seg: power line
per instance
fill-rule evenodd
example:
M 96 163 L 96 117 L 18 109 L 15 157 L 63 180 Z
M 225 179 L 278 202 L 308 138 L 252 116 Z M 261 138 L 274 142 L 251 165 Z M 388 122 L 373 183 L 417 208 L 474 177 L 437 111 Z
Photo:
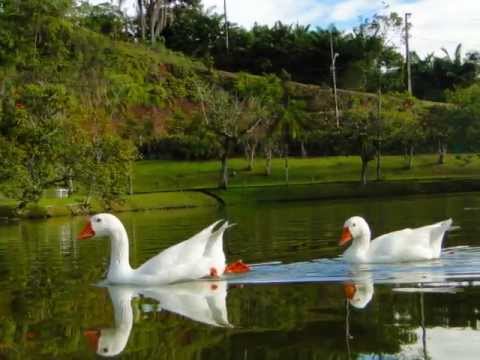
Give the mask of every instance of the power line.
M 407 75 L 407 89 L 409 94 L 412 95 L 412 89 L 411 70 L 410 54 L 409 45 L 409 29 L 410 25 L 408 21 L 408 19 L 411 15 L 411 13 L 405 13 L 405 34 L 406 54 Z

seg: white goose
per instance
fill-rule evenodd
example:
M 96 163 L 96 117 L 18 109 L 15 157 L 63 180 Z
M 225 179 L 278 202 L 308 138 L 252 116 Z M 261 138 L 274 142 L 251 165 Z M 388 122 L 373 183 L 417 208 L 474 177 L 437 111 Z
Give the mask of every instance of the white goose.
M 109 286 L 108 291 L 112 302 L 114 313 L 114 326 L 110 328 L 86 330 L 84 334 L 93 350 L 99 355 L 107 357 L 115 356 L 121 353 L 127 345 L 134 322 L 131 300 L 140 296 L 155 299 L 158 303 L 157 311 L 165 310 L 208 325 L 220 327 L 231 327 L 228 319 L 226 303 L 227 291 L 227 284 L 223 281 L 200 281 L 148 288 L 141 288 L 126 286 Z
M 106 279 L 108 284 L 126 284 L 144 286 L 167 284 L 182 281 L 194 280 L 208 276 L 219 277 L 226 271 L 231 272 L 243 272 L 248 271 L 249 267 L 240 261 L 226 267 L 223 249 L 223 232 L 231 226 L 226 221 L 217 231 L 213 231 L 220 221 L 214 223 L 189 239 L 166 249 L 136 269 L 131 268 L 129 261 L 129 245 L 127 232 L 119 219 L 113 215 L 104 213 L 92 216 L 77 238 L 81 240 L 99 236 L 109 237 L 111 241 L 111 248 L 110 263 Z
M 385 263 L 414 261 L 435 259 L 440 257 L 443 238 L 446 231 L 453 229 L 452 224 L 452 219 L 414 229 L 409 228 L 385 234 L 378 237 L 371 241 L 371 231 L 366 221 L 362 217 L 356 216 L 347 220 L 344 225 L 339 245 L 343 245 L 352 240 L 352 244 L 343 254 L 343 258 L 347 261 L 353 263 Z

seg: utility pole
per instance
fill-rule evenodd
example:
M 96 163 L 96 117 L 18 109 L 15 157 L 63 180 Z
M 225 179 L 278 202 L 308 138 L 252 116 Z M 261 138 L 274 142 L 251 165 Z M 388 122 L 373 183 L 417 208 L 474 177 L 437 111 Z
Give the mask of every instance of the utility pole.
M 380 181 L 381 177 L 381 161 L 382 139 L 382 120 L 381 116 L 382 110 L 382 103 L 381 74 L 381 69 L 380 62 L 378 62 L 378 90 L 377 95 L 378 99 L 377 108 L 377 146 L 376 153 L 377 151 L 376 158 L 376 173 L 377 181 Z
M 330 31 L 330 39 L 331 61 L 331 67 L 333 83 L 333 90 L 335 106 L 336 127 L 339 128 L 339 115 L 338 100 L 336 82 L 336 71 L 335 64 L 336 60 L 339 55 L 338 53 L 334 53 L 333 44 L 333 38 L 332 31 Z
M 405 36 L 406 52 L 406 56 L 407 78 L 407 89 L 409 94 L 412 95 L 412 89 L 411 70 L 411 62 L 409 44 L 409 29 L 410 23 L 409 25 L 408 18 L 413 14 L 409 13 L 405 13 Z
M 225 42 L 227 54 L 229 51 L 229 29 L 228 25 L 227 8 L 227 0 L 224 0 L 224 12 L 225 30 Z

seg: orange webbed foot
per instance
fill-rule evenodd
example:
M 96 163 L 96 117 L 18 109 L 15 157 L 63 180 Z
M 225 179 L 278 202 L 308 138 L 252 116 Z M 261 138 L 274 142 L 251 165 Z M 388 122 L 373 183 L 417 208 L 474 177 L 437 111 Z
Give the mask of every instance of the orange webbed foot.
M 228 264 L 225 270 L 225 273 L 243 273 L 248 272 L 251 270 L 250 266 L 249 266 L 241 261 L 243 260 L 239 260 L 235 262 L 234 263 Z

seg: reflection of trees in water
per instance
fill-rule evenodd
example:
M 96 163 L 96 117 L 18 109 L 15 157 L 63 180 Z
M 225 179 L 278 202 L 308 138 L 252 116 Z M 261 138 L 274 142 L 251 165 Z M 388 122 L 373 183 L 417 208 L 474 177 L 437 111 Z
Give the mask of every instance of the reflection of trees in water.
M 112 304 L 105 290 L 91 287 L 92 279 L 101 279 L 108 253 L 106 241 L 92 241 L 78 246 L 72 238 L 70 254 L 59 245 L 58 238 L 64 219 L 53 219 L 47 222 L 22 222 L 0 227 L 0 357 L 28 358 L 40 353 L 47 357 L 86 357 L 90 354 L 83 336 L 84 329 L 110 326 L 113 318 Z M 287 358 L 345 358 L 345 304 L 342 285 L 318 284 L 312 285 L 249 286 L 229 289 L 228 306 L 229 320 L 235 327 L 231 329 L 220 329 L 201 324 L 168 312 L 143 312 L 139 310 L 146 304 L 154 306 L 155 302 L 146 297 L 132 301 L 135 323 L 125 350 L 126 357 L 141 358 L 184 359 L 213 359 L 242 358 L 246 354 L 248 359 Z M 394 293 L 389 285 L 376 285 L 374 297 L 364 309 L 350 308 L 350 323 L 352 359 L 359 354 L 397 354 L 403 345 L 421 342 L 421 310 L 419 293 Z M 290 252 L 288 245 L 298 245 L 303 259 L 312 248 L 322 247 L 309 238 L 303 244 L 287 241 L 304 223 L 293 229 L 285 219 L 292 210 L 287 207 L 273 211 L 263 223 L 265 213 L 256 212 L 255 224 L 250 213 L 244 215 L 246 226 L 230 234 L 229 246 L 236 255 L 245 249 L 245 241 L 256 241 L 267 257 L 279 249 L 286 254 Z M 449 327 L 468 328 L 479 321 L 478 288 L 466 288 L 463 292 L 452 294 L 424 293 L 424 316 L 427 335 L 432 333 L 431 327 Z M 139 226 L 135 233 L 142 241 L 135 245 L 135 263 L 141 263 L 149 254 L 144 250 L 154 251 L 175 239 L 165 239 L 171 232 L 171 223 L 191 222 L 178 215 L 164 213 L 167 220 L 150 228 Z M 298 216 L 312 216 L 312 221 L 324 215 L 305 205 L 299 205 Z M 343 214 L 347 206 L 340 203 L 330 210 L 333 223 L 337 213 Z M 338 235 L 338 228 L 322 228 L 326 238 Z M 139 218 L 146 223 L 157 221 L 159 215 L 147 214 Z M 211 220 L 211 214 L 202 214 L 193 221 L 205 223 Z M 277 232 L 283 222 L 289 231 L 283 240 Z M 372 207 L 386 213 L 385 208 L 392 202 L 383 202 Z M 257 227 L 266 225 L 256 239 L 249 236 Z M 183 238 L 187 231 L 178 226 L 175 238 Z M 384 227 L 396 227 L 387 218 Z M 159 243 L 146 242 L 148 237 L 158 239 Z M 431 205 L 440 208 L 443 203 L 438 200 Z M 405 202 L 405 214 L 411 202 Z M 277 236 L 276 241 L 262 241 Z M 229 208 L 229 212 L 243 211 Z M 127 222 L 127 226 L 138 226 Z M 198 228 L 195 223 L 191 227 Z
M 248 358 L 342 358 L 346 357 L 345 336 L 345 303 L 342 287 L 338 285 L 281 285 L 277 286 L 249 286 L 242 288 L 230 288 L 228 298 L 229 319 L 235 328 L 228 329 L 211 327 L 165 311 L 157 312 L 141 312 L 146 305 L 155 306 L 155 302 L 148 297 L 132 299 L 134 325 L 124 353 L 128 356 L 139 358 L 157 357 L 165 359 L 197 359 L 236 358 L 241 354 L 248 354 Z M 86 286 L 81 289 L 66 282 L 63 289 L 45 287 L 45 291 L 24 288 L 13 293 L 3 289 L 0 328 L 0 355 L 43 353 L 66 355 L 89 353 L 82 332 L 92 327 L 101 328 L 112 324 L 113 314 L 112 306 L 105 290 Z M 403 345 L 419 342 L 417 330 L 421 323 L 420 293 L 399 293 L 391 291 L 390 286 L 375 286 L 375 294 L 371 302 L 363 309 L 350 308 L 350 345 L 353 359 L 359 354 L 398 354 Z M 447 326 L 451 324 L 468 327 L 473 319 L 477 320 L 475 297 L 470 295 L 477 290 L 468 288 L 463 293 L 451 294 L 423 294 L 426 330 L 432 326 Z

